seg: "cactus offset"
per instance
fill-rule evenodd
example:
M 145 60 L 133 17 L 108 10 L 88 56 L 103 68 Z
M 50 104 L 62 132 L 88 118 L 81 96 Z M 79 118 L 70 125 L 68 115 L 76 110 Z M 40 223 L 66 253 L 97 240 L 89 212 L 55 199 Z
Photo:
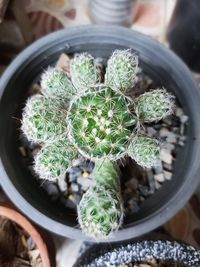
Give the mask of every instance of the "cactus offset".
M 92 176 L 94 181 L 94 185 L 84 194 L 82 199 L 78 207 L 78 217 L 79 223 L 83 232 L 87 235 L 96 239 L 104 239 L 111 235 L 114 232 L 118 230 L 122 223 L 123 217 L 123 208 L 121 196 L 120 191 L 120 186 L 119 175 L 115 165 L 109 161 L 105 161 L 96 163 Z
M 47 97 L 54 98 L 62 100 L 68 100 L 77 92 L 76 88 L 72 85 L 72 83 L 65 73 L 61 70 L 59 70 L 55 68 L 48 68 L 43 74 L 41 78 L 41 92 Z
M 157 140 L 146 136 L 139 136 L 135 137 L 131 144 L 130 143 L 128 154 L 131 158 L 135 160 L 138 164 L 139 165 L 143 167 L 149 168 L 156 165 L 157 162 L 160 154 L 160 148 L 159 144 Z
M 83 53 L 81 54 L 77 54 L 72 61 L 70 68 L 71 77 L 73 85 L 77 88 L 78 91 L 84 91 L 89 89 L 95 86 L 99 83 L 100 79 L 100 74 L 95 64 L 94 58 L 89 54 L 87 53 Z
M 130 99 L 121 94 L 120 94 L 105 86 L 101 86 L 98 90 L 81 94 L 72 100 L 69 107 L 67 122 L 69 139 L 83 156 L 93 159 L 100 159 L 104 158 L 115 159 L 122 157 L 127 150 L 133 130 L 136 129 L 137 123 L 137 117 L 131 113 L 131 110 L 134 106 L 134 102 Z
M 107 66 L 105 78 L 105 83 L 114 90 L 117 90 L 125 93 L 127 90 L 131 88 L 134 84 L 134 80 L 138 71 L 138 57 L 135 55 L 129 50 L 116 50 L 108 61 Z
M 34 169 L 41 179 L 43 179 L 53 181 L 60 178 L 64 176 L 67 170 L 71 167 L 71 163 L 73 159 L 77 158 L 77 154 L 76 150 L 73 149 L 75 148 L 70 147 L 68 142 L 65 140 L 60 140 L 48 145 L 43 147 L 38 153 L 35 157 L 34 165 Z
M 36 143 L 41 142 L 48 142 L 46 143 L 52 142 L 58 140 L 65 135 L 66 129 L 66 120 L 65 122 L 66 114 L 66 109 L 63 104 L 59 101 L 53 99 L 47 98 L 41 95 L 35 95 L 29 98 L 23 111 L 22 118 L 22 124 L 21 128 L 23 132 L 26 136 L 28 140 Z
M 171 94 L 167 93 L 165 89 L 158 89 L 150 92 L 145 93 L 139 96 L 136 101 L 136 111 L 141 121 L 148 122 L 157 121 L 169 115 L 173 112 L 174 106 L 174 98 Z

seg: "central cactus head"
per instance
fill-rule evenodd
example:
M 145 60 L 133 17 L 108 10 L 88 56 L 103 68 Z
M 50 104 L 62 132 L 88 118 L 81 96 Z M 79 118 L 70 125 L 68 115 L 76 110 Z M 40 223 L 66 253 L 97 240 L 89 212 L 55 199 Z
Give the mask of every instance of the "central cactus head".
M 116 159 L 121 157 L 126 151 L 132 135 L 133 131 L 136 127 L 138 121 L 136 116 L 131 113 L 134 107 L 134 102 L 130 99 L 119 93 L 105 86 L 101 86 L 96 89 L 96 91 L 84 93 L 73 99 L 69 108 L 67 121 L 68 129 L 68 135 L 71 141 L 82 155 L 92 159 L 97 158 L 103 158 Z

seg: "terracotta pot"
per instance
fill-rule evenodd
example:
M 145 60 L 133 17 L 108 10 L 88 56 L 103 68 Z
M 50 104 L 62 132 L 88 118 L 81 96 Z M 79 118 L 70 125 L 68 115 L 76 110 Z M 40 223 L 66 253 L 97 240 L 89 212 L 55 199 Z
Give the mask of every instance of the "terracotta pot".
M 0 216 L 6 217 L 8 219 L 12 221 L 17 224 L 23 229 L 31 236 L 40 252 L 41 260 L 42 258 L 43 267 L 55 267 L 51 261 L 50 258 L 48 250 L 47 245 L 44 240 L 41 234 L 38 230 L 36 230 L 35 226 L 31 223 L 22 215 L 18 212 L 13 209 L 14 208 L 9 207 L 9 205 L 5 204 L 1 204 L 0 207 Z

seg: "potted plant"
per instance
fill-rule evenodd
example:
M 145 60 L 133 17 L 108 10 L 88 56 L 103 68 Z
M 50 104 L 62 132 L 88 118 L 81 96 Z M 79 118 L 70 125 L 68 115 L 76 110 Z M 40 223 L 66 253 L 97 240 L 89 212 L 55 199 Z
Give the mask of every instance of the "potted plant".
M 174 241 L 162 240 L 144 240 L 142 241 L 133 241 L 124 245 L 119 245 L 114 247 L 102 246 L 104 244 L 98 245 L 94 245 L 81 254 L 77 261 L 74 265 L 74 267 L 82 266 L 93 267 L 102 267 L 106 266 L 125 267 L 133 266 L 138 267 L 142 266 L 149 267 L 153 266 L 154 267 L 160 266 L 167 267 L 175 266 L 178 267 L 195 267 L 199 266 L 200 262 L 200 251 L 191 246 Z
M 89 239 L 76 228 L 77 222 L 77 215 L 72 206 L 66 205 L 65 200 L 76 196 L 80 198 L 80 194 L 72 194 L 72 185 L 77 191 L 77 186 L 72 181 L 82 167 L 81 178 L 88 176 L 88 168 L 93 169 L 93 174 L 102 186 L 102 181 L 98 180 L 99 171 L 106 182 L 104 173 L 113 174 L 108 177 L 112 188 L 110 198 L 118 199 L 115 203 L 120 210 L 114 229 L 118 229 L 121 223 L 122 208 L 118 191 L 119 185 L 119 178 L 114 165 L 106 160 L 92 167 L 91 164 L 101 153 L 112 156 L 109 160 L 113 160 L 113 156 L 109 149 L 89 142 L 86 149 L 85 137 L 77 137 L 80 127 L 92 124 L 95 117 L 89 104 L 93 101 L 104 106 L 99 92 L 105 96 L 110 93 L 117 95 L 116 99 L 124 99 L 124 92 L 114 91 L 114 89 L 99 88 L 98 80 L 101 79 L 98 70 L 93 68 L 94 59 L 102 61 L 98 67 L 102 70 L 107 65 L 108 71 L 110 62 L 116 61 L 113 52 L 117 49 L 127 53 L 127 48 L 134 60 L 126 78 L 133 85 L 133 79 L 129 76 L 130 72 L 135 77 L 137 65 L 137 57 L 139 58 L 140 68 L 156 82 L 156 86 L 167 88 L 168 92 L 163 89 L 156 91 L 156 97 L 160 94 L 166 96 L 162 106 L 169 114 L 173 106 L 174 99 L 171 94 L 175 95 L 180 105 L 189 118 L 189 126 L 184 134 L 187 140 L 181 152 L 177 153 L 176 162 L 174 166 L 172 180 L 167 182 L 149 198 L 141 204 L 140 209 L 125 217 L 123 228 L 108 237 L 108 241 L 124 239 L 139 235 L 154 228 L 163 223 L 178 210 L 193 192 L 198 182 L 196 176 L 198 169 L 198 139 L 199 125 L 193 122 L 198 115 L 198 107 L 199 91 L 188 70 L 179 60 L 176 56 L 156 42 L 138 33 L 124 29 L 112 27 L 107 29 L 103 27 L 87 26 L 59 32 L 42 39 L 28 48 L 14 61 L 1 80 L 2 97 L 1 104 L 1 125 L 5 125 L 2 134 L 1 142 L 2 172 L 2 185 L 6 192 L 25 213 L 38 223 L 59 234 L 75 238 Z M 39 111 L 45 122 L 48 115 L 51 119 L 48 126 L 37 138 L 42 138 L 39 147 L 31 147 L 29 142 L 29 150 L 37 150 L 34 168 L 41 178 L 53 179 L 45 167 L 41 167 L 41 162 L 55 167 L 58 162 L 64 162 L 65 167 L 56 172 L 64 186 L 61 191 L 63 206 L 56 194 L 56 201 L 51 200 L 43 187 L 48 186 L 54 193 L 57 189 L 55 183 L 43 182 L 35 178 L 35 174 L 30 167 L 33 163 L 30 157 L 23 159 L 20 153 L 23 136 L 20 135 L 22 129 L 28 139 L 34 141 L 35 136 L 29 136 L 39 133 L 32 128 L 32 131 L 27 130 L 31 116 Z M 71 95 L 68 108 L 64 102 L 61 113 L 57 112 L 57 100 L 53 97 L 48 95 L 50 91 L 46 89 L 53 72 L 57 75 L 57 69 L 50 69 L 42 76 L 42 74 L 49 66 L 54 65 L 63 51 L 72 58 L 70 70 L 73 87 L 66 80 L 67 75 L 54 80 L 51 93 L 56 93 L 56 83 L 62 90 L 62 82 L 68 83 L 68 91 Z M 81 213 L 85 204 L 90 197 L 91 190 L 96 193 L 108 192 L 110 188 L 97 192 L 93 184 L 85 194 L 79 205 L 79 221 L 83 229 L 85 212 Z M 66 158 L 70 162 L 77 157 L 77 152 L 86 158 L 93 160 L 76 164 L 68 174 L 67 183 L 63 174 L 67 171 Z M 116 88 L 119 81 L 112 78 L 116 71 L 111 63 L 110 75 L 106 74 L 105 83 L 107 87 Z M 41 76 L 42 95 L 32 96 L 27 103 L 29 88 L 35 83 L 40 83 Z M 126 178 L 132 172 L 139 172 L 133 161 L 131 164 L 118 165 Z M 134 107 L 134 114 L 127 112 L 129 127 L 138 129 L 139 124 Z M 157 142 L 150 143 L 153 147 L 153 158 L 153 162 L 158 154 Z M 65 137 L 65 146 L 58 144 L 52 148 L 52 143 L 59 142 L 63 133 Z M 67 124 L 67 132 L 60 127 L 63 113 Z M 129 104 L 130 99 L 142 99 L 132 94 L 132 89 L 126 99 Z M 145 111 L 145 104 L 150 93 L 143 93 L 145 97 L 141 110 Z M 53 140 L 51 134 L 56 125 L 57 140 Z M 85 86 L 91 83 L 94 90 L 85 92 Z M 180 162 L 188 164 L 184 171 L 178 167 Z M 86 108 L 86 113 L 79 114 L 80 106 Z M 144 183 L 138 187 L 145 195 Z M 43 113 L 44 106 L 48 107 L 48 114 Z M 35 111 L 32 105 L 32 98 L 36 102 Z M 180 69 L 187 79 L 183 81 Z M 107 115 L 113 118 L 113 114 L 108 110 Z M 45 97 L 49 102 L 39 102 Z M 138 146 L 135 141 L 131 151 Z M 66 100 L 61 91 L 60 99 Z M 84 79 L 76 79 L 84 73 Z M 90 130 L 93 134 L 95 129 L 92 125 Z M 120 101 L 119 110 L 124 108 Z M 193 91 L 192 95 L 188 90 L 189 86 Z M 101 112 L 99 105 L 95 112 Z M 20 89 L 12 91 L 12 86 Z M 55 155 L 63 159 L 55 160 Z M 41 121 L 36 119 L 37 127 Z M 93 75 L 87 76 L 87 70 Z M 86 61 L 87 67 L 81 63 Z M 121 140 L 116 137 L 115 142 Z M 188 184 L 192 184 L 189 191 Z M 142 116 L 145 122 L 144 111 Z M 71 99 L 72 94 L 77 95 Z M 12 104 L 7 100 L 11 98 Z M 160 52 L 155 54 L 155 49 Z M 142 101 L 137 100 L 137 105 Z M 105 197 L 102 193 L 101 200 Z M 125 62 L 124 58 L 119 62 Z M 77 149 L 71 149 L 72 145 Z M 56 124 L 52 123 L 55 118 Z M 108 181 L 105 186 L 109 187 Z M 132 157 L 137 161 L 136 156 Z M 123 33 L 123 38 L 119 36 Z M 122 178 L 122 188 L 124 183 Z M 180 197 L 182 201 L 177 201 Z M 52 159 L 50 155 L 54 155 Z

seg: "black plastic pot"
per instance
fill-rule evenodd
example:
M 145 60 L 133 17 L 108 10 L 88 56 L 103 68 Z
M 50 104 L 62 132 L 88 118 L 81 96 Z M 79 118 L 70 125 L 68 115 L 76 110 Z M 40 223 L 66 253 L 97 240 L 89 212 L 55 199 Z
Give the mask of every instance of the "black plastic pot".
M 144 240 L 137 242 L 131 242 L 125 245 L 116 246 L 115 248 L 109 248 L 107 244 L 103 246 L 97 245 L 92 246 L 84 253 L 80 256 L 76 262 L 73 267 L 96 267 L 119 266 L 126 264 L 140 262 L 145 261 L 149 259 L 154 259 L 170 261 L 172 263 L 176 263 L 183 264 L 188 267 L 200 267 L 200 251 L 191 246 L 173 241 L 159 240 Z
M 134 31 L 119 27 L 85 26 L 60 31 L 41 39 L 22 52 L 12 63 L 5 72 L 0 81 L 1 98 L 0 107 L 0 121 L 1 129 L 0 146 L 1 162 L 0 169 L 1 185 L 11 199 L 29 218 L 49 230 L 60 235 L 87 240 L 78 228 L 75 212 L 51 202 L 47 194 L 38 185 L 28 167 L 23 162 L 18 148 L 19 144 L 19 124 L 17 118 L 21 117 L 21 108 L 31 84 L 38 80 L 44 69 L 55 63 L 61 53 L 73 54 L 77 52 L 87 51 L 96 57 L 102 57 L 107 59 L 116 48 L 130 48 L 139 55 L 140 64 L 143 69 L 153 80 L 157 81 L 174 93 L 182 106 L 185 112 L 189 117 L 189 125 L 187 131 L 187 142 L 178 155 L 172 180 L 165 183 L 163 187 L 159 190 L 149 199 L 143 203 L 138 213 L 125 218 L 123 228 L 107 241 L 116 241 L 129 239 L 143 234 L 163 224 L 179 210 L 187 201 L 194 191 L 198 183 L 200 170 L 200 125 L 199 121 L 200 107 L 200 91 L 190 72 L 178 57 L 160 44 L 152 39 Z
M 171 49 L 180 56 L 187 65 L 193 70 L 199 72 L 200 70 L 200 30 L 199 32 L 200 24 L 200 0 L 178 0 L 169 26 L 168 33 L 168 39 Z

